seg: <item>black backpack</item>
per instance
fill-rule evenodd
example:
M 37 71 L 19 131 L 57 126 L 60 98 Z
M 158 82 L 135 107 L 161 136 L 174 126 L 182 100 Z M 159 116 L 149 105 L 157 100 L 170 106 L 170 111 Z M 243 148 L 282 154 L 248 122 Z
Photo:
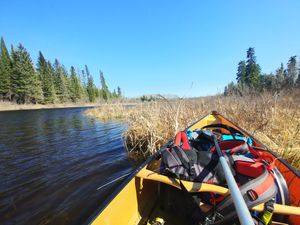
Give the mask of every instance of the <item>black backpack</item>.
M 219 162 L 219 158 L 216 153 L 205 151 L 199 151 L 191 147 L 188 142 L 187 136 L 185 132 L 180 132 L 175 139 L 175 143 L 170 147 L 166 149 L 162 152 L 162 158 L 161 173 L 170 176 L 176 177 L 185 180 L 197 182 L 210 182 L 219 184 L 225 182 L 225 177 L 221 166 Z M 229 156 L 225 158 L 232 164 Z M 234 172 L 233 168 L 232 170 L 233 174 Z

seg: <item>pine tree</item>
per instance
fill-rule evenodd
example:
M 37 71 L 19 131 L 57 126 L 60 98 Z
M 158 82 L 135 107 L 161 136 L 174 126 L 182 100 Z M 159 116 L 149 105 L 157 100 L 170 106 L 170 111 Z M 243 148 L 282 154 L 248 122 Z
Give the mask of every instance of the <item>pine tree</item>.
M 236 79 L 238 83 L 244 84 L 246 80 L 246 64 L 244 60 L 243 60 L 239 62 L 238 66 L 238 70 L 236 75 L 237 75 Z
M 7 49 L 3 38 L 1 37 L 0 57 L 0 99 L 6 100 L 10 100 L 11 94 L 11 80 L 12 66 L 12 62 L 9 53 Z
M 103 99 L 106 101 L 109 99 L 110 95 L 110 94 L 107 84 L 106 86 L 106 82 L 103 74 L 101 70 L 100 71 L 100 77 L 102 94 Z
M 37 75 L 35 72 L 33 64 L 29 54 L 25 48 L 19 43 L 18 49 L 13 53 L 13 66 L 11 80 L 12 89 L 13 95 L 13 99 L 20 103 L 33 103 L 40 102 L 42 98 L 42 93 Z
M 41 52 L 39 52 L 38 62 L 37 65 L 37 69 L 38 75 L 41 81 L 42 90 L 43 90 L 44 103 L 54 103 L 56 99 L 54 84 L 53 79 L 53 75 L 54 71 L 50 62 L 49 61 L 47 62 L 45 58 Z
M 256 62 L 256 58 L 254 48 L 252 48 L 251 47 L 247 50 L 247 54 L 246 73 L 246 77 L 245 81 L 248 86 L 252 88 L 258 88 L 260 85 L 260 71 L 261 71 L 260 67 Z

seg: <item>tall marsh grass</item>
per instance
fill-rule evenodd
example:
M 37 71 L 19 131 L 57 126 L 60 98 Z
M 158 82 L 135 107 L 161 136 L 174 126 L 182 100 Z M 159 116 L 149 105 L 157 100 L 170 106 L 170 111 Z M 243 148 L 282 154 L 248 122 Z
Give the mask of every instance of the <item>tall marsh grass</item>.
M 243 97 L 235 96 L 226 97 L 220 96 L 209 97 L 190 100 L 161 100 L 150 103 L 137 104 L 135 107 L 127 107 L 123 105 L 106 105 L 102 107 L 91 109 L 86 112 L 90 115 L 102 119 L 124 119 L 128 124 L 128 128 L 124 135 L 125 144 L 130 153 L 135 155 L 137 154 L 146 157 L 152 154 L 171 138 L 174 138 L 175 134 L 211 111 L 216 110 L 223 115 L 233 121 L 253 135 L 259 140 L 299 170 L 300 166 L 300 93 L 295 93 L 283 96 L 273 95 L 265 93 L 260 95 Z

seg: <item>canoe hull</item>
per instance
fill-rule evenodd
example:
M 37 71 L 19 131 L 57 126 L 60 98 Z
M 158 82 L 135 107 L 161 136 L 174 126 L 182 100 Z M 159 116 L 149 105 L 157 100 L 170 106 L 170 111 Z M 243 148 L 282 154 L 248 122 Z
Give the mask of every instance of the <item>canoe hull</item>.
M 159 161 L 156 160 L 156 156 L 155 155 L 151 157 L 130 176 L 123 183 L 110 197 L 107 201 L 100 206 L 100 210 L 96 211 L 87 224 L 115 225 L 128 224 L 132 225 L 141 224 L 146 224 L 157 208 L 157 207 L 165 196 L 161 196 L 161 183 L 156 181 L 147 180 L 139 177 L 138 174 L 141 170 L 149 169 L 149 165 L 152 171 L 159 171 Z M 262 154 L 264 159 L 270 162 L 275 160 L 275 164 L 285 179 L 289 190 L 289 205 L 300 207 L 300 194 L 299 190 L 300 184 L 300 174 L 296 170 L 261 143 L 257 139 L 229 120 L 217 113 L 213 112 L 198 121 L 187 128 L 191 130 L 200 129 L 207 125 L 220 123 L 233 127 L 252 139 L 254 149 Z M 289 224 L 300 224 L 300 216 L 289 215 L 287 218 Z M 174 224 L 182 224 L 178 221 L 174 221 Z M 173 185 L 172 189 L 177 185 Z

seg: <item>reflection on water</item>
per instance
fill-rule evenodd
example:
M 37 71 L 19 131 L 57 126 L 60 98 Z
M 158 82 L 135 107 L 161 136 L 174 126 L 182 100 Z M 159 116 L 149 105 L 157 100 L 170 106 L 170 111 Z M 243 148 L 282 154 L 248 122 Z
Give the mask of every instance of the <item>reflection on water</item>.
M 0 224 L 81 224 L 105 198 L 122 180 L 107 186 L 97 192 L 98 187 L 132 170 L 134 166 L 130 161 L 122 144 L 121 133 L 127 128 L 124 124 L 116 122 L 101 123 L 82 114 L 83 108 L 75 109 L 59 109 L 11 112 L 0 112 Z

